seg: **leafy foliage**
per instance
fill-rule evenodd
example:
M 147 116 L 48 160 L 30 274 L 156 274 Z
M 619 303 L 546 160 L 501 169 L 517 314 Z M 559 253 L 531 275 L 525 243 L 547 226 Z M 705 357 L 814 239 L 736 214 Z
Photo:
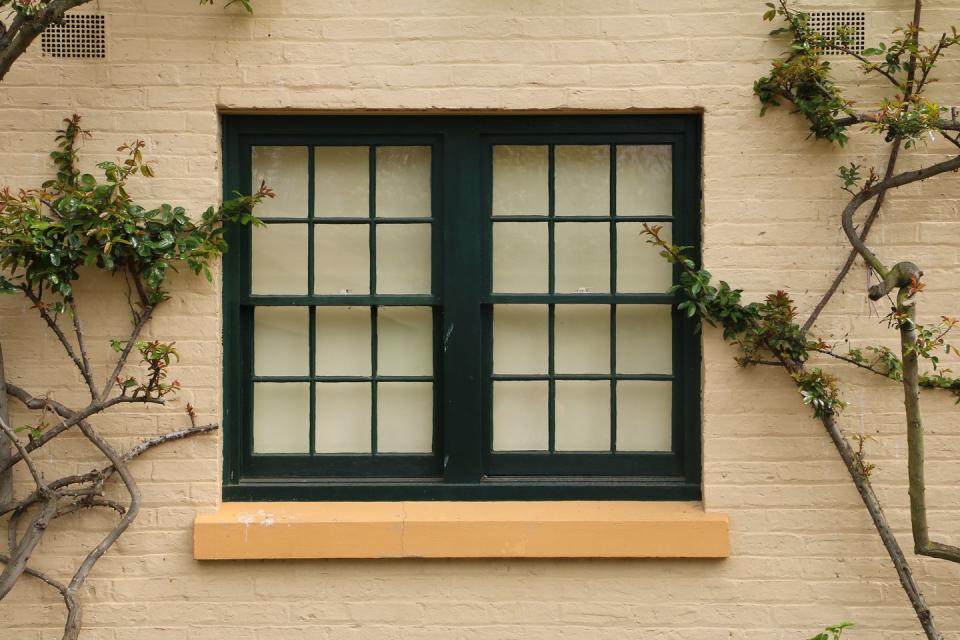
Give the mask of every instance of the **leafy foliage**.
M 754 82 L 754 91 L 761 103 L 761 117 L 770 106 L 779 106 L 782 100 L 787 100 L 809 121 L 811 134 L 818 139 L 824 139 L 844 145 L 848 139 L 844 126 L 836 122 L 841 116 L 853 114 L 852 103 L 844 98 L 830 75 L 830 63 L 821 59 L 820 53 L 826 48 L 836 45 L 845 46 L 844 35 L 841 30 L 839 42 L 829 41 L 809 27 L 809 14 L 789 9 L 784 1 L 778 6 L 767 2 L 769 9 L 764 15 L 765 20 L 773 22 L 779 15 L 787 26 L 774 30 L 774 34 L 787 33 L 792 36 L 789 50 L 773 61 L 770 72 Z
M 919 38 L 920 30 L 912 24 L 894 29 L 895 38 L 888 43 L 881 42 L 859 54 L 852 50 L 851 33 L 841 26 L 832 38 L 811 29 L 808 13 L 789 8 L 786 0 L 779 0 L 779 6 L 769 2 L 763 20 L 772 21 L 781 18 L 785 26 L 775 29 L 772 34 L 790 34 L 791 40 L 789 50 L 772 61 L 770 72 L 754 82 L 754 91 L 761 103 L 761 116 L 771 106 L 779 106 L 782 100 L 789 102 L 807 119 L 813 136 L 843 145 L 848 141 L 847 127 L 863 121 L 868 130 L 884 135 L 888 142 L 900 136 L 908 149 L 943 126 L 942 114 L 947 109 L 923 96 L 923 89 L 933 80 L 930 76 L 937 60 L 947 48 L 960 44 L 960 37 L 954 27 L 933 46 L 922 44 Z M 822 58 L 823 52 L 831 49 L 843 52 L 858 60 L 864 73 L 881 76 L 894 86 L 895 94 L 885 97 L 869 114 L 857 114 L 852 101 L 846 99 L 832 77 L 830 63 Z M 847 188 L 854 184 L 841 174 Z
M 39 295 L 46 289 L 59 296 L 54 309 L 60 313 L 73 294 L 73 282 L 78 279 L 81 267 L 94 267 L 130 276 L 152 305 L 167 297 L 163 284 L 170 270 L 182 262 L 195 274 L 203 273 L 211 280 L 210 263 L 228 249 L 223 234 L 225 223 L 260 224 L 252 212 L 255 205 L 273 193 L 264 185 L 252 196 L 241 195 L 203 212 L 199 221 L 192 220 L 183 208 L 166 204 L 149 210 L 137 204 L 128 192 L 128 184 L 134 176 L 153 177 L 154 170 L 143 158 L 144 141 L 118 147 L 127 156 L 119 162 L 105 161 L 96 165 L 104 173 L 101 180 L 77 169 L 77 145 L 88 134 L 81 129 L 79 115 L 66 119 L 57 139 L 58 147 L 51 155 L 57 169 L 56 177 L 37 188 L 14 192 L 8 187 L 0 191 L 0 266 L 6 274 L 0 278 L 0 291 L 7 292 L 31 290 Z
M 826 627 L 824 631 L 813 637 L 809 640 L 839 640 L 844 629 L 850 628 L 854 624 L 845 622 L 837 625 Z
M 125 378 L 117 376 L 116 382 L 121 391 L 125 396 L 128 392 L 135 398 L 162 398 L 180 389 L 180 384 L 178 380 L 167 383 L 168 370 L 173 360 L 179 361 L 179 355 L 173 343 L 163 343 L 159 341 L 147 341 L 139 340 L 134 342 L 134 346 L 147 370 L 147 379 L 139 382 L 135 377 L 129 376 Z M 111 340 L 111 346 L 115 352 L 122 353 L 128 343 L 118 340 Z
M 848 405 L 840 399 L 839 389 L 836 383 L 836 378 L 818 368 L 794 372 L 792 376 L 798 387 L 804 404 L 811 407 L 815 418 L 819 418 L 838 413 Z
M 810 351 L 822 349 L 822 342 L 809 340 L 806 333 L 796 320 L 796 310 L 789 295 L 782 291 L 769 294 L 762 302 L 743 305 L 741 301 L 742 290 L 732 288 L 722 280 L 717 287 L 712 285 L 710 272 L 697 269 L 693 260 L 686 255 L 689 247 L 672 245 L 661 238 L 661 226 L 645 224 L 643 233 L 648 236 L 647 242 L 660 249 L 660 255 L 668 261 L 681 267 L 680 284 L 672 288 L 670 292 L 680 292 L 684 298 L 677 306 L 691 317 L 697 315 L 713 326 L 721 326 L 725 337 L 740 349 L 736 360 L 743 367 L 765 362 L 765 358 L 772 358 L 774 363 L 793 369 L 807 361 Z M 811 407 L 816 418 L 839 412 L 846 406 L 840 397 L 835 378 L 819 369 L 794 372 L 793 376 L 805 403 Z

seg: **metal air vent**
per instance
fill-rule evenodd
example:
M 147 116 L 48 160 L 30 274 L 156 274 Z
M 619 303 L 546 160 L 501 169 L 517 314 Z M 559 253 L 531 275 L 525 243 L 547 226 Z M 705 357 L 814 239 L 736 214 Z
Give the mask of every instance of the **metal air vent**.
M 105 58 L 106 50 L 105 27 L 105 15 L 83 13 L 64 15 L 62 23 L 50 25 L 41 35 L 41 48 L 43 55 L 55 58 L 90 59 Z
M 865 46 L 865 12 L 859 11 L 815 11 L 809 13 L 808 25 L 811 30 L 822 35 L 829 40 L 837 38 L 837 29 L 841 26 L 845 27 L 852 41 L 849 46 L 850 50 L 856 53 L 862 53 Z M 844 52 L 834 48 L 828 48 L 822 51 L 822 55 L 844 55 Z

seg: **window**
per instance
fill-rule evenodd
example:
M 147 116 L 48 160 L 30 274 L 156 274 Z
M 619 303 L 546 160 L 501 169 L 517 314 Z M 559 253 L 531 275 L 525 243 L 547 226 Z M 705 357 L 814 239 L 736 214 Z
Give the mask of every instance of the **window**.
M 505 116 L 412 116 L 224 117 L 225 192 L 247 191 L 264 179 L 278 194 L 259 210 L 266 226 L 228 230 L 231 248 L 224 264 L 225 499 L 398 500 L 423 499 L 696 499 L 700 498 L 699 341 L 668 290 L 677 276 L 640 234 L 643 222 L 661 224 L 677 244 L 699 246 L 699 116 Z

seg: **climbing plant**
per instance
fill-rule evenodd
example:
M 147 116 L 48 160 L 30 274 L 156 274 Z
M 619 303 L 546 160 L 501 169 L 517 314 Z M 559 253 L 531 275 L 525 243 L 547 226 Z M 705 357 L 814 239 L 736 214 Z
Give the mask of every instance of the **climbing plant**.
M 911 522 L 915 553 L 960 563 L 960 548 L 932 540 L 927 521 L 924 472 L 924 432 L 919 391 L 921 387 L 948 391 L 960 398 L 960 380 L 941 365 L 941 356 L 955 351 L 947 340 L 958 320 L 945 315 L 936 323 L 925 325 L 917 321 L 917 307 L 924 291 L 923 270 L 907 256 L 891 266 L 880 260 L 867 245 L 869 232 L 890 190 L 960 170 L 960 155 L 950 154 L 944 160 L 918 170 L 898 171 L 897 164 L 901 150 L 924 146 L 938 137 L 960 150 L 960 125 L 954 111 L 933 101 L 927 94 L 938 61 L 960 41 L 954 26 L 929 39 L 921 26 L 923 0 L 914 0 L 912 20 L 893 32 L 893 38 L 860 53 L 853 48 L 853 32 L 840 27 L 834 35 L 825 35 L 812 28 L 809 14 L 781 2 L 768 4 L 764 19 L 782 24 L 771 35 L 788 40 L 788 48 L 753 85 L 763 116 L 769 108 L 788 105 L 808 123 L 811 138 L 843 147 L 853 134 L 879 135 L 887 146 L 884 169 L 848 164 L 838 169 L 839 187 L 851 195 L 841 214 L 841 226 L 852 250 L 810 315 L 801 323 L 792 299 L 782 291 L 769 294 L 761 302 L 744 303 L 741 290 L 722 281 L 715 283 L 710 273 L 699 266 L 689 247 L 672 245 L 662 237 L 660 226 L 645 225 L 644 233 L 665 259 L 679 267 L 680 311 L 723 329 L 723 337 L 737 348 L 736 360 L 742 367 L 771 366 L 782 368 L 795 384 L 804 403 L 825 428 L 846 467 L 872 519 L 927 639 L 942 640 L 931 612 L 869 480 L 874 466 L 865 459 L 865 435 L 845 436 L 836 420 L 845 407 L 839 378 L 811 364 L 814 355 L 834 359 L 901 384 L 904 398 Z M 900 353 L 879 345 L 858 349 L 844 349 L 816 336 L 815 323 L 859 256 L 878 281 L 865 292 L 871 301 L 889 298 L 891 311 L 882 321 L 899 334 Z M 847 98 L 823 53 L 833 50 L 856 60 L 866 78 L 878 78 L 890 88 L 890 93 L 873 106 L 863 109 Z M 839 636 L 845 625 L 826 629 L 817 639 Z M 854 219 L 866 204 L 871 205 L 859 228 Z
M 82 129 L 79 115 L 65 120 L 52 157 L 57 175 L 39 187 L 15 191 L 6 186 L 0 194 L 0 291 L 22 296 L 43 321 L 83 380 L 89 400 L 83 407 L 70 407 L 48 394 L 37 394 L 7 381 L 6 393 L 34 413 L 30 423 L 16 426 L 0 416 L 0 519 L 6 519 L 8 553 L 0 554 L 0 601 L 24 575 L 35 577 L 60 592 L 67 610 L 63 639 L 76 640 L 81 628 L 81 588 L 94 565 L 136 519 L 141 505 L 140 491 L 128 463 L 155 446 L 216 430 L 216 424 L 199 425 L 194 407 L 186 404 L 186 427 L 145 441 L 125 452 L 118 452 L 95 424 L 95 418 L 120 405 L 162 405 L 179 390 L 180 384 L 168 374 L 179 357 L 175 344 L 142 338 L 144 329 L 172 294 L 166 285 L 170 273 L 181 267 L 212 280 L 211 265 L 228 248 L 223 236 L 224 224 L 258 224 L 253 207 L 273 194 L 264 184 L 251 196 L 238 195 L 192 219 L 183 208 L 165 204 L 149 209 L 137 203 L 130 191 L 136 177 L 149 180 L 155 171 L 144 157 L 145 144 L 140 140 L 118 147 L 124 158 L 99 162 L 100 178 L 78 169 L 78 145 L 89 134 Z M 110 273 L 119 287 L 127 284 L 127 305 L 131 322 L 129 333 L 110 342 L 115 357 L 106 380 L 97 380 L 97 363 L 90 359 L 74 283 L 98 271 Z M 67 582 L 30 567 L 31 556 L 50 527 L 67 514 L 100 509 L 115 511 L 119 519 L 96 546 L 89 550 Z M 79 432 L 105 459 L 102 467 L 83 473 L 47 478 L 33 458 L 34 454 L 68 432 Z M 14 496 L 11 471 L 19 465 L 31 479 L 32 487 L 26 495 Z M 129 498 L 126 502 L 109 498 L 109 482 L 117 476 Z

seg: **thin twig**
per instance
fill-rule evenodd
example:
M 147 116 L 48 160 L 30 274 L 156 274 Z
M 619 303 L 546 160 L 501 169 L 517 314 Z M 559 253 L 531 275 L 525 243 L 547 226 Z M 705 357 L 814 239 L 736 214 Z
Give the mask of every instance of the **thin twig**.
M 92 371 L 85 343 L 85 339 L 77 306 L 75 301 L 71 298 L 68 303 L 72 318 L 73 325 L 82 364 L 83 370 L 89 374 L 89 386 L 93 402 L 99 402 L 101 398 L 93 381 Z
M 955 146 L 960 147 L 960 134 L 958 134 L 957 138 L 953 138 L 943 131 L 940 131 L 941 136 L 942 136 L 948 141 Z
M 49 488 L 44 481 L 41 474 L 24 446 L 14 432 L 2 417 L 0 417 L 0 430 L 11 442 L 17 450 L 21 458 L 25 463 L 36 485 L 38 492 L 42 494 L 49 492 Z
M 150 319 L 154 308 L 153 306 L 146 306 L 138 318 L 118 359 L 113 371 L 107 380 L 101 393 L 101 397 L 108 397 L 116 381 L 123 369 L 136 342 L 145 326 Z
M 34 293 L 30 287 L 25 284 L 19 287 L 33 304 L 43 319 L 62 345 L 68 356 L 78 369 L 88 387 L 94 402 L 99 398 L 91 372 L 77 355 L 72 345 L 55 320 L 50 314 L 47 308 L 38 295 Z
M 819 348 L 811 350 L 821 354 L 829 356 L 836 359 L 853 365 L 885 378 L 891 379 L 888 374 L 874 367 L 875 362 L 870 364 L 866 364 L 850 357 L 841 355 L 829 349 L 822 349 Z

